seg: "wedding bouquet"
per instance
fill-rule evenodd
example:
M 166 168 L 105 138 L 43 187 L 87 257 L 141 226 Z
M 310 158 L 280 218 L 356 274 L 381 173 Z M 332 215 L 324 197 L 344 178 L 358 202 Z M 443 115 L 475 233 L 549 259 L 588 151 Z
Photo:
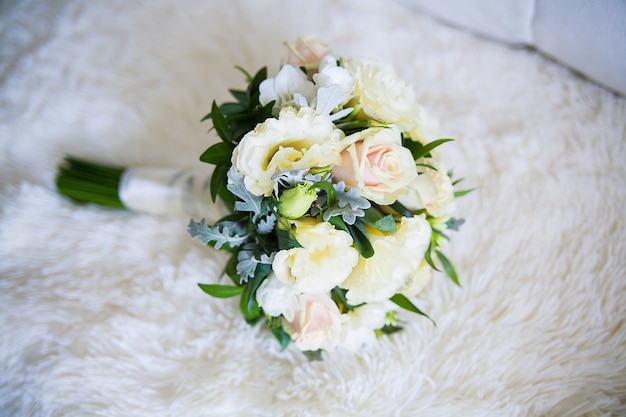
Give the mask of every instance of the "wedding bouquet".
M 401 330 L 396 313 L 400 308 L 429 317 L 409 300 L 422 290 L 435 270 L 442 270 L 458 285 L 455 269 L 440 248 L 448 241 L 447 230 L 457 230 L 462 221 L 448 216 L 455 199 L 470 190 L 454 191 L 455 182 L 436 148 L 452 139 L 432 139 L 427 116 L 415 100 L 412 88 L 400 79 L 390 64 L 377 59 L 334 56 L 328 45 L 312 37 L 300 37 L 294 44 L 288 43 L 286 61 L 274 77 L 268 77 L 266 67 L 251 75 L 239 67 L 247 80 L 246 90 L 230 90 L 235 101 L 213 106 L 204 120 L 210 120 L 221 141 L 209 147 L 199 159 L 215 166 L 207 181 L 181 181 L 193 189 L 194 184 L 205 183 L 201 190 L 188 195 L 209 195 L 213 203 L 221 201 L 229 213 L 215 222 L 191 220 L 187 229 L 193 238 L 230 254 L 224 273 L 233 283 L 198 284 L 209 295 L 222 298 L 240 296 L 240 309 L 247 323 L 265 322 L 284 350 L 291 342 L 312 358 L 340 346 L 353 351 L 376 337 Z M 111 198 L 117 206 L 139 209 L 149 187 L 128 186 L 136 177 L 121 169 L 109 173 L 120 187 Z M 99 202 L 91 196 L 77 196 L 73 182 L 84 161 L 70 159 L 60 172 L 57 182 L 60 192 L 77 200 Z

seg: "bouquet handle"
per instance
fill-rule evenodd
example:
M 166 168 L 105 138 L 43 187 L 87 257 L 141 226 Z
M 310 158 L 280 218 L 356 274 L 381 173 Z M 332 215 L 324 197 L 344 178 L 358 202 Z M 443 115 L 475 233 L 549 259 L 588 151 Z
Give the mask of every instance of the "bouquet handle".
M 231 212 L 222 201 L 213 202 L 210 195 L 210 182 L 213 171 L 212 166 L 194 169 L 161 168 L 149 167 L 130 167 L 126 168 L 109 166 L 68 156 L 60 167 L 56 180 L 57 189 L 63 195 L 77 202 L 97 204 L 103 206 L 120 208 L 144 214 L 182 216 L 194 218 L 204 218 L 209 222 L 215 222 Z

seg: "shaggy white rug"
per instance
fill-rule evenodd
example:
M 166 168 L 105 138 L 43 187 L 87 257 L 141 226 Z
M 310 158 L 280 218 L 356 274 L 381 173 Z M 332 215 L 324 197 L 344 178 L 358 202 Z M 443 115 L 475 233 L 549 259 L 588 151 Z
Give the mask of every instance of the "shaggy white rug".
M 530 50 L 509 48 L 448 28 L 399 4 L 380 1 L 134 1 L 112 0 L 104 2 L 20 0 L 0 3 L 0 172 L 2 207 L 0 229 L 0 413 L 5 416 L 615 416 L 626 415 L 626 101 Z M 54 169 L 65 153 L 123 165 L 200 166 L 196 158 L 215 138 L 200 121 L 212 102 L 228 99 L 228 88 L 244 86 L 235 64 L 253 71 L 265 65 L 275 72 L 284 53 L 282 42 L 313 33 L 329 41 L 338 55 L 371 55 L 391 60 L 403 77 L 414 85 L 420 102 L 439 120 L 444 136 L 459 139 L 445 149 L 450 166 L 478 191 L 458 201 L 458 214 L 468 220 L 446 249 L 460 275 L 464 287 L 459 289 L 439 275 L 417 301 L 438 322 L 436 329 L 422 317 L 405 315 L 406 329 L 354 354 L 338 350 L 320 362 L 310 362 L 293 346 L 281 353 L 270 332 L 244 324 L 235 299 L 215 300 L 198 290 L 196 282 L 215 282 L 225 257 L 189 238 L 186 218 L 160 217 L 75 205 L 54 194 Z

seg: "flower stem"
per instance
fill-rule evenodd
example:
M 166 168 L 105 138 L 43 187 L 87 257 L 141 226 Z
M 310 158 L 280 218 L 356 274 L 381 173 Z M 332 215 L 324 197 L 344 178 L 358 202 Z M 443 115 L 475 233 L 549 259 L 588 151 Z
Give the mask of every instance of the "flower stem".
M 93 203 L 105 206 L 117 208 L 125 208 L 118 195 L 118 189 L 124 169 L 117 167 L 102 165 L 73 157 L 67 156 L 59 168 L 56 179 L 56 186 L 59 193 L 77 202 L 84 203 Z

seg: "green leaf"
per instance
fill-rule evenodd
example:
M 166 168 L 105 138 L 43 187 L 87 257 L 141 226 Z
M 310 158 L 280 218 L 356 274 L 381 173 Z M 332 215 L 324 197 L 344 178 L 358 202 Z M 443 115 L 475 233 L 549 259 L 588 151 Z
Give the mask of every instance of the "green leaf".
M 372 246 L 362 220 L 358 219 L 353 225 L 347 225 L 339 215 L 331 218 L 327 221 L 340 230 L 344 230 L 350 234 L 360 254 L 365 258 L 371 258 L 374 254 L 374 250 Z
M 346 296 L 347 290 L 339 287 L 336 287 L 331 290 L 331 297 L 332 299 L 338 307 L 341 313 L 343 314 L 353 310 L 362 305 L 360 304 L 356 306 L 350 305 L 347 301 Z
M 219 142 L 209 147 L 200 157 L 200 161 L 207 163 L 216 165 L 229 164 L 234 147 L 232 144 L 225 142 Z
M 259 104 L 259 93 L 260 95 L 259 87 L 262 81 L 267 80 L 267 67 L 263 67 L 258 71 L 252 79 L 250 83 L 247 91 L 250 98 L 250 107 L 252 108 Z
M 238 103 L 224 103 L 220 105 L 220 109 L 226 118 L 229 120 L 229 116 L 232 116 L 240 114 L 245 112 L 248 111 L 248 107 L 242 104 Z
M 291 337 L 284 329 L 281 322 L 280 317 L 270 317 L 266 319 L 269 328 L 272 332 L 278 341 L 280 345 L 281 351 L 287 348 L 287 347 L 291 341 Z
M 454 192 L 454 197 L 457 198 L 461 197 L 470 193 L 475 190 L 473 189 L 473 187 L 472 189 L 461 190 L 457 191 Z
M 198 286 L 206 293 L 214 297 L 219 298 L 230 298 L 239 295 L 244 291 L 244 287 L 239 286 L 235 286 L 214 284 L 206 284 L 198 283 Z
M 271 264 L 258 264 L 253 278 L 249 279 L 241 298 L 240 303 L 240 308 L 245 319 L 249 324 L 253 324 L 262 318 L 261 310 L 256 299 L 256 292 L 261 283 L 267 276 L 271 270 Z
M 392 208 L 395 211 L 401 215 L 405 217 L 413 217 L 413 213 L 411 211 L 398 201 L 396 201 L 388 207 Z
M 430 152 L 437 147 L 447 142 L 453 141 L 455 139 L 447 138 L 436 140 L 424 145 L 419 142 L 408 139 L 403 139 L 403 146 L 410 150 L 412 154 L 414 159 L 417 160 L 425 156 L 429 155 Z
M 384 325 L 383 327 L 379 329 L 375 329 L 374 331 L 377 337 L 380 337 L 384 335 L 390 335 L 399 331 L 403 330 L 403 327 L 395 325 Z
M 218 194 L 219 194 L 221 189 L 226 189 L 227 174 L 230 168 L 230 165 L 217 165 L 215 168 L 211 178 L 210 185 L 210 191 L 211 197 L 213 202 L 215 202 Z
M 425 253 L 424 256 L 425 260 L 427 261 L 428 265 L 436 271 L 440 272 L 441 271 L 437 268 L 432 259 L 432 249 L 433 245 L 432 240 L 428 248 Z
M 435 250 L 436 254 L 439 259 L 440 260 L 445 272 L 450 278 L 457 286 L 461 287 L 457 274 L 451 262 L 447 259 L 443 253 L 438 250 Z
M 320 349 L 321 350 L 311 351 L 302 351 L 305 356 L 310 362 L 315 361 L 321 361 L 323 360 L 322 355 L 322 350 Z
M 327 202 L 328 206 L 332 206 L 335 202 L 337 198 L 337 193 L 331 182 L 327 181 L 318 181 L 310 186 L 309 189 L 323 189 L 327 194 Z
M 417 163 L 416 164 L 417 167 L 422 167 L 434 170 L 434 171 L 438 171 L 439 170 L 435 167 L 427 164 Z
M 249 105 L 249 97 L 246 91 L 231 89 L 229 91 L 233 96 L 239 103 L 247 108 Z
M 250 83 L 252 79 L 252 77 L 243 67 L 239 66 L 235 66 L 235 70 L 236 69 L 243 73 L 246 79 L 246 82 Z
M 239 276 L 236 271 L 236 267 L 238 263 L 238 253 L 234 253 L 229 260 L 226 265 L 224 269 L 224 273 L 232 280 L 235 285 L 239 285 L 241 281 Z
M 278 250 L 284 250 L 294 248 L 300 248 L 303 246 L 296 240 L 295 234 L 292 228 L 291 222 L 287 219 L 279 215 L 276 215 L 277 220 L 276 225 L 276 231 Z
M 226 119 L 223 113 L 215 101 L 212 102 L 211 118 L 215 129 L 219 137 L 224 141 L 229 143 L 233 143 L 233 138 L 232 133 L 229 127 Z
M 365 210 L 365 215 L 363 218 L 364 223 L 372 227 L 382 231 L 390 232 L 394 232 L 397 230 L 396 223 L 394 218 L 391 214 L 386 215 L 379 210 L 375 206 Z
M 417 307 L 406 297 L 399 293 L 391 297 L 390 300 L 391 301 L 400 307 L 406 310 L 423 316 L 430 320 L 436 328 L 436 322 L 430 318 L 427 314 L 422 311 Z

